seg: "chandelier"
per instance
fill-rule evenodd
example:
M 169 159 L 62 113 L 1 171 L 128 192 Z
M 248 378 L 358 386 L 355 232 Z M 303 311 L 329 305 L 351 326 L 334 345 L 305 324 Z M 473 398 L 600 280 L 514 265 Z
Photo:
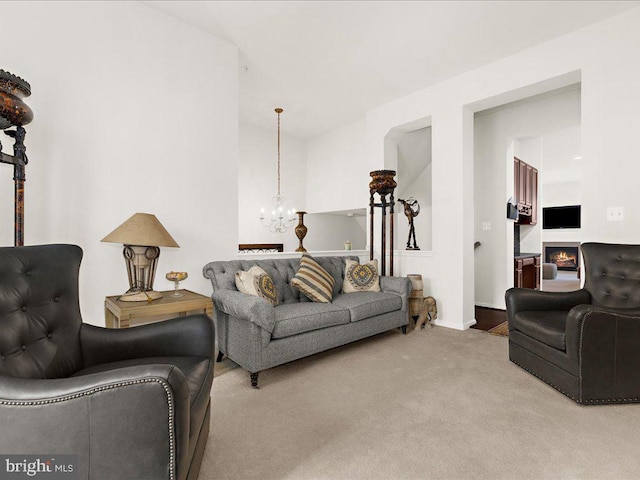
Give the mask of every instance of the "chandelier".
M 295 208 L 287 209 L 284 205 L 285 201 L 280 189 L 281 180 L 280 171 L 280 115 L 283 111 L 282 107 L 274 110 L 277 114 L 277 193 L 272 199 L 273 204 L 270 218 L 266 218 L 264 208 L 262 208 L 259 218 L 264 226 L 269 229 L 272 233 L 283 233 L 294 224 L 295 216 Z

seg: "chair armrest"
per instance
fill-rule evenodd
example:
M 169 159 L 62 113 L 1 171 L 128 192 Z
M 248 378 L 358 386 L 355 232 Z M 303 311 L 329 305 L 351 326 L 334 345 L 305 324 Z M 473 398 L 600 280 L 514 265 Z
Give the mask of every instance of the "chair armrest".
M 380 276 L 380 285 L 381 291 L 396 293 L 402 297 L 402 310 L 406 312 L 408 303 L 408 297 L 411 291 L 411 281 L 406 277 L 402 277 Z
M 156 323 L 124 329 L 108 329 L 82 323 L 80 333 L 81 346 L 85 368 L 97 364 L 138 358 L 162 356 L 194 356 L 214 358 L 215 327 L 211 318 L 203 314 L 199 314 L 176 318 Z
M 607 319 L 612 322 L 608 326 L 613 327 L 618 319 L 622 317 L 635 318 L 640 322 L 640 308 L 616 308 L 582 304 L 571 309 L 568 313 L 565 329 L 567 353 L 571 358 L 578 359 L 579 357 L 580 342 L 583 331 L 586 318 L 593 314 L 600 314 L 599 317 Z
M 180 370 L 170 365 L 145 365 L 124 368 L 82 376 L 60 379 L 27 379 L 0 377 L 0 422 L 3 432 L 0 436 L 0 451 L 6 454 L 48 454 L 63 453 L 78 455 L 78 478 L 177 478 L 177 468 L 185 468 L 188 457 L 189 421 L 189 389 L 186 379 Z
M 213 292 L 212 298 L 217 309 L 233 317 L 252 322 L 261 327 L 272 334 L 275 324 L 275 318 L 274 307 L 268 302 L 262 298 L 246 294 L 233 290 L 221 289 Z
M 544 292 L 532 289 L 512 288 L 505 293 L 508 320 L 511 321 L 517 312 L 524 311 L 568 311 L 578 305 L 591 303 L 591 295 L 584 289 L 568 292 Z
M 637 347 L 640 343 L 640 309 L 615 308 L 589 305 L 579 305 L 569 312 L 566 325 L 566 333 L 567 355 L 578 361 L 581 383 L 580 396 L 587 403 L 613 403 L 624 400 L 640 401 L 640 385 L 637 374 L 640 369 L 640 351 Z

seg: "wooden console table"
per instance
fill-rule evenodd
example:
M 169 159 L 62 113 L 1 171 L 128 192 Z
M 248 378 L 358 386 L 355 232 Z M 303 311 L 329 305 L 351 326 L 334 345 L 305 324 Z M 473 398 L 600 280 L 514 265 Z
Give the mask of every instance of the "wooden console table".
M 118 301 L 119 295 L 105 297 L 105 323 L 107 328 L 127 328 L 136 323 L 149 323 L 164 320 L 167 315 L 180 316 L 186 316 L 187 314 L 204 313 L 213 317 L 213 304 L 211 298 L 188 290 L 179 290 L 183 297 L 173 297 L 174 290 L 162 292 L 163 297 L 151 302 L 126 302 Z
M 540 286 L 541 254 L 522 254 L 514 257 L 514 287 L 523 288 L 527 288 L 539 290 Z

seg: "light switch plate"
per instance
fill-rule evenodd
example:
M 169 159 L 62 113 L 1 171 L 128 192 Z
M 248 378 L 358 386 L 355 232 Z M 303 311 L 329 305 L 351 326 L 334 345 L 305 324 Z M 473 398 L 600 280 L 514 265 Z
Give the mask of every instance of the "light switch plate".
M 624 207 L 608 207 L 607 210 L 607 221 L 623 221 L 624 219 Z

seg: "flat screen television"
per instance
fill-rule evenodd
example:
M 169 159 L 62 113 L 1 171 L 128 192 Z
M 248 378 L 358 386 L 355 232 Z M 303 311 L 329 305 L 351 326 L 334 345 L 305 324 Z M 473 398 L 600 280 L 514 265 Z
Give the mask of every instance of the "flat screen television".
M 571 206 L 546 207 L 542 209 L 543 225 L 543 229 L 581 228 L 581 205 L 573 205 Z

